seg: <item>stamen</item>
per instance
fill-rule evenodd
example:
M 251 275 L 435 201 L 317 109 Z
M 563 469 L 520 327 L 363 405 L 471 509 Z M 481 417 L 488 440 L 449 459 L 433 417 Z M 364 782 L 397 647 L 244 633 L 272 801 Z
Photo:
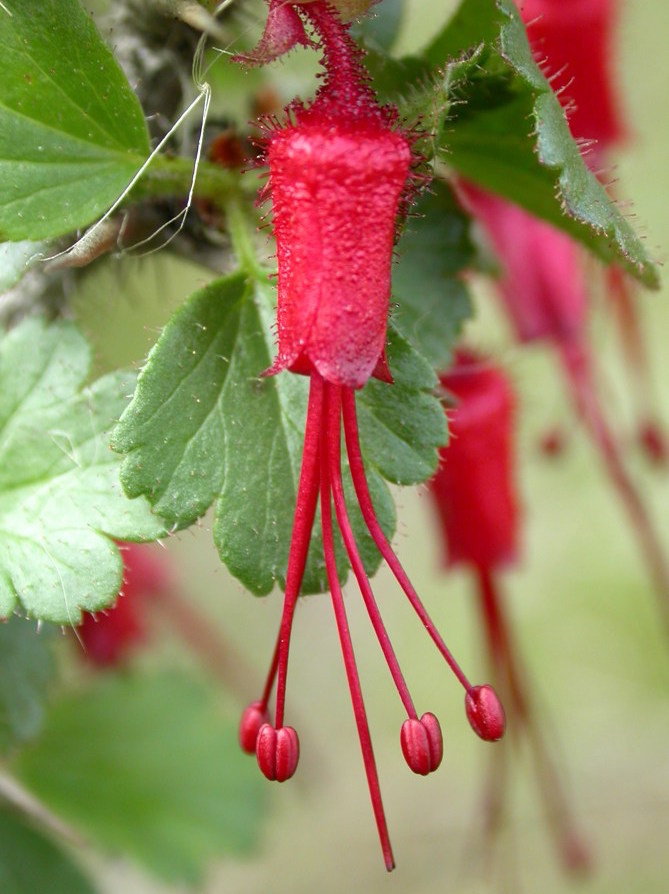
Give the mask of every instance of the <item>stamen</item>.
M 269 717 L 266 706 L 260 701 L 256 701 L 247 706 L 242 715 L 239 727 L 239 740 L 242 750 L 248 754 L 255 754 L 257 741 L 259 732 L 262 726 L 268 723 Z
M 327 433 L 324 426 L 321 453 L 321 472 L 320 485 L 323 549 L 332 602 L 346 671 L 371 799 L 386 867 L 391 872 L 395 865 L 387 827 L 370 733 L 342 594 L 337 574 L 333 536 L 329 471 L 328 442 Z
M 327 436 L 329 459 L 328 469 L 337 521 L 352 568 L 357 581 L 374 630 L 389 668 L 391 675 L 409 717 L 416 719 L 417 713 L 374 597 L 372 589 L 359 554 L 347 511 L 341 475 L 340 443 L 341 439 L 341 396 L 343 389 L 337 386 L 327 385 L 328 395 L 326 402 L 327 410 Z
M 287 570 L 284 603 L 277 646 L 277 664 L 278 676 L 275 721 L 276 729 L 283 726 L 287 669 L 291 630 L 295 607 L 299 594 L 307 558 L 318 495 L 319 475 L 320 435 L 322 423 L 324 382 L 320 376 L 311 375 L 305 431 L 302 462 L 298 487 Z
M 376 545 L 433 641 L 451 669 L 466 691 L 470 693 L 473 687 L 461 669 L 436 628 L 389 543 L 376 517 L 368 487 L 359 442 L 355 397 L 353 390 L 345 389 L 342 394 L 342 412 L 347 452 L 349 460 L 352 479 L 363 518 Z
M 401 746 L 407 764 L 414 773 L 425 776 L 439 767 L 443 757 L 443 740 L 439 723 L 435 715 L 429 712 L 422 715 L 421 719 L 415 718 L 406 720 L 402 726 L 401 735 Z
M 299 742 L 296 731 L 291 727 L 286 726 L 276 729 L 266 722 L 259 730 L 256 743 L 256 754 L 259 767 L 265 776 L 271 781 L 284 782 L 294 775 L 299 759 Z

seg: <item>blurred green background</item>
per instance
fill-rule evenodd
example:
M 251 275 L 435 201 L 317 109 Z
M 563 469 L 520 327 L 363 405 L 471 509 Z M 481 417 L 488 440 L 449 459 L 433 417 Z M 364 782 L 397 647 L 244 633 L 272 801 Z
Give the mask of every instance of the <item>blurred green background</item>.
M 440 772 L 424 780 L 411 774 L 398 749 L 402 711 L 353 585 L 347 601 L 398 869 L 389 877 L 383 870 L 329 597 L 305 598 L 297 612 L 289 676 L 289 718 L 299 729 L 303 753 L 297 777 L 288 785 L 271 787 L 271 807 L 260 852 L 212 868 L 205 891 L 247 894 L 268 890 L 332 894 L 343 891 L 474 894 L 491 890 L 564 892 L 574 883 L 583 894 L 665 894 L 669 887 L 669 651 L 649 582 L 622 510 L 565 400 L 560 370 L 549 351 L 515 347 L 487 287 L 477 287 L 477 318 L 466 328 L 469 341 L 491 350 L 507 365 L 520 393 L 518 468 L 525 512 L 524 559 L 503 581 L 521 648 L 537 694 L 544 728 L 554 740 L 580 826 L 594 853 L 593 876 L 571 884 L 558 866 L 527 758 L 510 737 L 498 747 L 514 751 L 508 820 L 491 862 L 485 862 L 480 807 L 491 748 L 473 736 L 463 716 L 461 691 L 444 667 L 389 574 L 383 570 L 374 581 L 375 591 L 419 710 L 432 710 L 441 718 L 446 752 Z M 669 7 L 654 0 L 624 2 L 619 38 L 621 91 L 633 137 L 616 164 L 620 197 L 632 198 L 635 223 L 660 261 L 669 245 L 669 166 L 668 78 Z M 90 277 L 76 301 L 82 319 L 93 336 L 101 366 L 124 361 L 140 362 L 169 312 L 189 289 L 201 285 L 207 274 L 161 255 L 111 265 Z M 221 567 L 211 541 L 210 518 L 197 528 L 172 538 L 166 545 L 179 563 L 184 587 L 200 601 L 241 652 L 250 669 L 245 683 L 247 699 L 257 698 L 270 657 L 281 608 L 280 594 L 255 600 Z M 429 500 L 423 491 L 398 491 L 399 526 L 394 545 L 444 635 L 475 681 L 487 673 L 475 611 L 473 584 L 466 573 L 443 575 Z M 634 419 L 614 326 L 600 297 L 593 313 L 591 338 L 602 367 L 601 391 L 607 411 L 624 438 L 630 435 Z M 669 426 L 669 286 L 662 293 L 638 295 L 658 406 Z M 630 441 L 629 461 L 669 545 L 669 473 L 649 468 Z M 403 50 L 420 44 L 451 5 L 411 0 L 400 43 Z M 96 864 L 105 892 L 157 892 L 165 890 L 122 861 Z M 571 432 L 567 454 L 551 461 L 537 450 L 541 434 L 557 423 Z

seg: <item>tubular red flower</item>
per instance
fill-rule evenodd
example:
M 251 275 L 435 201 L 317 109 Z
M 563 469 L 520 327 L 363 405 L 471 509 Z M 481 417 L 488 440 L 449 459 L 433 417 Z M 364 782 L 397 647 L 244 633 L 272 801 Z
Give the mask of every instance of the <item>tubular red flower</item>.
M 267 155 L 278 263 L 278 354 L 271 372 L 287 369 L 307 373 L 314 369 L 329 382 L 354 388 L 363 386 L 381 359 L 385 342 L 390 292 L 392 252 L 399 206 L 407 185 L 411 160 L 411 143 L 405 134 L 394 127 L 394 114 L 377 106 L 367 86 L 361 86 L 357 51 L 320 2 L 307 7 L 306 15 L 323 33 L 328 80 L 309 109 L 295 103 L 291 108 L 292 123 L 267 135 Z
M 362 73 L 360 52 L 331 8 L 321 1 L 293 7 L 321 38 L 326 79 L 310 107 L 292 102 L 285 125 L 266 119 L 263 125 L 269 176 L 266 194 L 271 197 L 278 264 L 278 354 L 268 374 L 288 370 L 311 377 L 302 462 L 286 576 L 283 611 L 276 647 L 262 698 L 248 707 L 242 720 L 243 746 L 249 751 L 257 718 L 265 713 L 276 682 L 275 722 L 257 729 L 255 747 L 261 770 L 270 778 L 279 778 L 275 771 L 284 724 L 287 668 L 293 615 L 300 592 L 318 499 L 327 576 L 372 804 L 387 870 L 394 865 L 369 728 L 335 558 L 335 521 L 374 630 L 408 718 L 400 741 L 410 768 L 421 774 L 437 768 L 442 756 L 441 732 L 434 714 L 418 716 L 369 584 L 351 525 L 341 477 L 342 422 L 352 481 L 361 513 L 372 538 L 435 644 L 468 694 L 477 692 L 455 661 L 417 595 L 380 527 L 370 496 L 358 436 L 355 392 L 373 375 L 390 380 L 384 353 L 389 305 L 392 256 L 398 218 L 412 190 L 412 136 L 398 128 L 396 109 L 379 107 Z M 297 765 L 297 748 L 287 748 L 291 774 Z
M 506 311 L 521 342 L 541 340 L 560 341 L 580 335 L 585 327 L 588 307 L 588 291 L 584 275 L 580 248 L 571 238 L 554 227 L 534 217 L 521 208 L 468 182 L 459 181 L 458 195 L 467 211 L 480 222 L 500 260 L 502 269 L 497 285 Z
M 442 384 L 458 401 L 449 419 L 450 445 L 442 449 L 440 467 L 430 484 L 447 542 L 447 560 L 449 565 L 464 564 L 478 568 L 500 568 L 516 558 L 518 551 L 518 525 L 519 515 L 513 475 L 513 422 L 515 399 L 508 380 L 501 370 L 469 353 L 460 352 L 452 369 L 441 377 Z
M 475 353 L 460 350 L 451 369 L 440 378 L 456 405 L 448 411 L 451 438 L 448 446 L 442 449 L 440 469 L 430 484 L 444 538 L 444 550 L 448 565 L 463 565 L 472 568 L 478 588 L 478 604 L 491 668 L 510 713 L 510 723 L 528 742 L 535 765 L 540 793 L 545 803 L 564 864 L 571 869 L 576 851 L 585 857 L 586 850 L 572 820 L 570 808 L 549 749 L 534 714 L 526 680 L 513 639 L 497 579 L 499 571 L 518 553 L 519 517 L 514 474 L 513 428 L 515 401 L 511 385 L 503 371 Z M 472 688 L 465 697 L 466 712 L 473 729 L 485 740 L 494 740 L 504 731 L 505 715 L 496 693 L 485 685 Z M 497 753 L 486 802 L 486 828 L 490 834 L 497 833 L 503 810 L 505 783 L 505 751 Z
M 575 138 L 584 141 L 584 160 L 598 176 L 603 177 L 608 166 L 607 151 L 627 134 L 620 112 L 621 104 L 613 83 L 614 60 L 612 47 L 619 6 L 617 0 L 524 0 L 520 5 L 535 56 L 544 68 L 560 101 L 567 106 L 569 126 Z M 650 399 L 650 380 L 631 282 L 625 278 L 619 268 L 611 267 L 605 283 L 619 327 L 624 357 L 634 386 L 638 417 L 638 442 L 653 462 L 664 463 L 669 451 L 660 425 L 655 421 Z
M 168 587 L 169 575 L 165 564 L 159 560 L 153 548 L 143 544 L 121 543 L 120 548 L 123 561 L 123 582 L 115 604 L 104 611 L 93 614 L 86 612 L 76 632 L 87 660 L 100 667 L 112 667 L 120 664 L 128 658 L 134 648 L 142 645 L 149 635 L 144 615 L 146 600 Z
M 626 468 L 621 447 L 600 403 L 595 383 L 595 366 L 587 340 L 586 318 L 588 290 L 579 248 L 568 237 L 519 208 L 472 185 L 461 182 L 458 191 L 464 205 L 482 224 L 505 267 L 499 285 L 500 297 L 521 341 L 545 340 L 558 351 L 574 406 L 587 431 L 622 502 L 647 563 L 658 595 L 665 622 L 669 627 L 669 566 L 651 516 L 635 483 Z

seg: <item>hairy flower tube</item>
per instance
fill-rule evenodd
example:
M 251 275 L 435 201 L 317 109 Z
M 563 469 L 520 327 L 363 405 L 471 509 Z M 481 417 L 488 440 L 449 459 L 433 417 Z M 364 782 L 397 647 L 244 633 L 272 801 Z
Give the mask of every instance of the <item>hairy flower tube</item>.
M 245 710 L 239 729 L 243 749 L 255 752 L 261 771 L 269 778 L 282 782 L 294 774 L 300 753 L 296 731 L 284 723 L 288 656 L 294 611 L 300 592 L 318 501 L 327 576 L 373 808 L 387 870 L 394 866 L 369 728 L 335 558 L 334 540 L 337 527 L 368 613 L 407 716 L 399 738 L 406 764 L 421 776 L 436 769 L 442 757 L 442 738 L 437 718 L 430 712 L 418 715 L 385 628 L 354 537 L 342 483 L 341 460 L 342 424 L 347 457 L 359 509 L 373 540 L 442 656 L 465 689 L 465 710 L 471 725 L 482 739 L 497 740 L 504 732 L 504 712 L 490 686 L 473 686 L 457 664 L 414 589 L 381 528 L 369 492 L 359 439 L 355 392 L 373 375 L 390 382 L 384 353 L 391 283 L 391 266 L 397 222 L 412 190 L 412 137 L 398 126 L 396 110 L 378 105 L 361 71 L 360 52 L 331 8 L 321 2 L 292 5 L 294 12 L 319 35 L 326 77 L 312 104 L 291 103 L 286 121 L 264 120 L 264 139 L 269 178 L 263 197 L 271 197 L 278 263 L 277 355 L 269 374 L 288 371 L 309 376 L 310 385 L 302 461 L 286 575 L 284 604 L 277 643 L 263 694 Z M 269 701 L 276 682 L 276 708 L 270 721 Z
M 515 398 L 510 382 L 501 368 L 472 352 L 461 350 L 441 382 L 454 405 L 448 411 L 451 437 L 448 446 L 442 449 L 439 470 L 429 484 L 442 531 L 446 566 L 464 566 L 472 570 L 477 583 L 479 609 L 491 670 L 509 712 L 510 727 L 531 751 L 539 788 L 562 860 L 567 868 L 579 872 L 588 867 L 588 855 L 571 817 L 569 806 L 550 750 L 535 715 L 525 673 L 514 640 L 498 578 L 500 571 L 517 557 L 520 515 L 514 472 L 514 426 Z M 503 820 L 507 775 L 505 768 L 508 752 L 504 749 L 495 752 L 485 799 L 485 826 L 490 845 Z

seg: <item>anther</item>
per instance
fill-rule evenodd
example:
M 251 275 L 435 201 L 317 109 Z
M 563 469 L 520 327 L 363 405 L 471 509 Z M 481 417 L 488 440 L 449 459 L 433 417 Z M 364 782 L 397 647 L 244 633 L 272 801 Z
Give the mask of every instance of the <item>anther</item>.
M 255 754 L 258 734 L 261 727 L 269 722 L 269 716 L 266 705 L 259 701 L 255 701 L 247 706 L 242 715 L 239 727 L 239 740 L 242 750 L 248 754 Z
M 487 684 L 473 687 L 468 691 L 465 697 L 465 704 L 467 717 L 473 729 L 479 737 L 487 741 L 497 741 L 504 735 L 506 720 L 503 707 L 494 689 Z
M 401 745 L 404 757 L 409 767 L 414 773 L 425 776 L 439 767 L 443 756 L 443 738 L 438 720 L 433 713 L 424 713 L 421 718 L 410 718 L 403 723 L 401 731 Z
M 263 774 L 271 781 L 283 782 L 292 777 L 296 770 L 299 758 L 299 741 L 295 729 L 291 727 L 282 727 L 275 729 L 270 723 L 264 723 L 258 733 L 255 747 L 258 764 Z

